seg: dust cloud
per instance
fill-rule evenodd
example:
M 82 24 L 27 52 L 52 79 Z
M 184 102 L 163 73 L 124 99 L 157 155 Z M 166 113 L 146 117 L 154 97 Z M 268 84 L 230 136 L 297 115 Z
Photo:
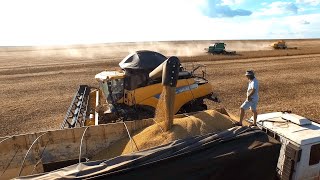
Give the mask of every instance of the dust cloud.
M 221 41 L 178 41 L 176 42 L 148 42 L 126 43 L 103 44 L 97 45 L 86 45 L 72 46 L 50 47 L 36 47 L 34 52 L 39 54 L 41 56 L 61 56 L 81 58 L 87 58 L 91 59 L 103 56 L 108 57 L 123 57 L 130 53 L 140 50 L 150 50 L 159 52 L 167 56 L 193 56 L 200 55 L 205 53 L 204 49 L 215 42 L 223 42 Z M 226 51 L 249 51 L 266 50 L 270 49 L 270 42 L 266 42 L 235 41 L 226 42 Z
M 271 50 L 270 45 L 271 41 L 265 40 L 250 41 L 250 40 L 231 40 L 227 41 L 185 41 L 151 42 L 116 43 L 104 44 L 91 44 L 81 45 L 59 46 L 41 46 L 19 47 L 0 47 L 0 65 L 5 68 L 20 66 L 25 66 L 44 65 L 76 62 L 83 63 L 94 61 L 119 61 L 129 54 L 139 50 L 150 50 L 159 52 L 166 56 L 183 56 L 188 57 L 192 56 L 205 55 L 206 53 L 204 49 L 209 47 L 209 45 L 218 42 L 226 42 L 226 51 L 244 51 Z
M 227 50 L 244 51 L 252 51 L 267 50 L 271 50 L 270 42 L 246 42 L 237 41 L 229 43 L 228 43 L 226 47 Z

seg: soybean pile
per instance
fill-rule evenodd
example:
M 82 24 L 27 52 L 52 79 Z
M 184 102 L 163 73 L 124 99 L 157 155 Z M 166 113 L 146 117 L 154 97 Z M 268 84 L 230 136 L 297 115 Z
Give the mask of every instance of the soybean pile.
M 234 121 L 230 117 L 220 113 L 215 110 L 208 110 L 199 112 L 192 114 L 188 114 L 175 116 L 173 120 L 173 124 L 170 130 L 166 131 L 164 130 L 167 124 L 166 119 L 168 116 L 167 112 L 163 111 L 168 107 L 164 107 L 169 104 L 164 101 L 168 98 L 170 89 L 164 87 L 163 91 L 159 99 L 156 115 L 155 119 L 156 123 L 133 135 L 131 140 L 128 138 L 123 139 L 112 144 L 107 148 L 95 155 L 92 159 L 94 160 L 109 159 L 121 155 L 129 154 L 135 152 L 147 149 L 166 144 L 172 141 L 186 138 L 198 135 L 203 135 L 208 133 L 219 132 L 230 128 L 234 126 Z

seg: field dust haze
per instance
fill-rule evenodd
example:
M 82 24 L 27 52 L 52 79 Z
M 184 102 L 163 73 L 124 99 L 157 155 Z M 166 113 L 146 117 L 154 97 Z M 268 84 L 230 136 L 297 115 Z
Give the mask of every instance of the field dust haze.
M 92 61 L 99 61 L 103 62 L 108 61 L 115 61 L 119 62 L 129 54 L 139 50 L 152 50 L 161 53 L 166 56 L 172 56 L 189 57 L 201 55 L 205 55 L 206 54 L 204 49 L 209 47 L 209 45 L 218 42 L 224 42 L 222 41 L 177 41 L 175 42 L 145 42 L 123 43 L 96 44 L 61 46 L 40 46 L 0 48 L 0 62 L 1 68 L 7 68 L 12 67 L 17 64 L 22 67 L 25 66 L 44 65 L 57 64 L 63 64 L 73 62 L 76 60 L 80 63 L 89 63 Z M 225 41 L 227 51 L 245 51 L 270 50 L 270 42 L 264 41 L 258 41 L 254 42 L 246 41 Z M 7 61 L 2 62 L 2 58 Z M 19 60 L 15 58 L 19 56 Z
M 89 45 L 69 46 L 53 47 L 55 46 L 38 47 L 34 48 L 34 51 L 31 50 L 30 53 L 36 53 L 40 56 L 58 56 L 78 58 L 87 58 L 92 59 L 102 57 L 119 57 L 123 56 L 124 57 L 129 54 L 141 50 L 150 50 L 154 51 L 159 52 L 167 56 L 191 56 L 198 55 L 204 53 L 204 49 L 207 45 L 196 43 L 173 43 L 167 42 L 169 43 L 163 42 L 147 42 L 143 43 L 117 43 L 111 44 Z
M 242 51 L 253 51 L 268 50 L 272 50 L 272 49 L 270 45 L 272 43 L 264 42 L 243 42 L 240 41 L 236 42 L 232 42 L 227 44 L 226 48 L 227 50 Z
M 209 45 L 219 41 L 194 41 L 186 42 L 160 42 L 128 43 L 121 43 L 107 44 L 93 45 L 65 46 L 57 48 L 53 47 L 39 48 L 36 49 L 40 56 L 60 56 L 78 58 L 84 58 L 93 59 L 103 57 L 124 57 L 129 54 L 141 50 L 150 50 L 162 53 L 166 56 L 194 56 L 206 54 L 204 49 L 209 47 Z M 266 42 L 251 42 L 231 41 L 226 43 L 226 50 L 233 51 L 248 51 L 267 50 L 271 50 L 270 43 Z

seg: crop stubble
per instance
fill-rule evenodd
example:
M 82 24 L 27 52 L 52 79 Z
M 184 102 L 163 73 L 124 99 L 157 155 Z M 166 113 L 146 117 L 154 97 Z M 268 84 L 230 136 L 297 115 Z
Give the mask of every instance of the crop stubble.
M 118 63 L 124 55 L 117 57 L 101 54 L 97 56 L 83 57 L 65 56 L 50 54 L 46 56 L 36 54 L 10 53 L 0 51 L 0 91 L 1 95 L 0 102 L 0 136 L 4 136 L 58 128 L 64 116 L 78 85 L 82 84 L 97 85 L 94 79 L 94 75 L 105 69 L 116 69 Z M 224 106 L 231 112 L 237 115 L 238 109 L 245 97 L 247 82 L 244 76 L 245 70 L 252 69 L 256 71 L 260 84 L 260 93 L 259 112 L 267 112 L 283 110 L 291 110 L 296 113 L 319 122 L 320 118 L 320 84 L 320 47 L 310 47 L 314 41 L 305 40 L 300 42 L 301 50 L 241 52 L 242 56 L 214 56 L 205 54 L 188 57 L 179 56 L 183 62 L 198 61 L 207 65 L 208 80 L 213 84 L 213 88 L 222 100 L 220 105 L 208 102 L 210 108 Z

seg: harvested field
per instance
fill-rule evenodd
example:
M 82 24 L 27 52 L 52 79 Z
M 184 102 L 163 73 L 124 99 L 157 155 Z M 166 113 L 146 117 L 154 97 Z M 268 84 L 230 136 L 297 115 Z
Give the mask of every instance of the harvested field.
M 238 115 L 238 109 L 245 97 L 247 82 L 243 74 L 248 69 L 254 69 L 260 82 L 260 96 L 259 113 L 284 110 L 291 110 L 296 113 L 320 122 L 320 90 L 320 40 L 288 40 L 288 46 L 298 47 L 298 50 L 271 50 L 265 45 L 274 42 L 269 40 L 265 41 L 227 41 L 229 50 L 239 51 L 239 55 L 234 56 L 208 55 L 202 52 L 208 42 L 197 41 L 189 42 L 154 43 L 138 44 L 134 43 L 101 45 L 97 46 L 52 47 L 33 48 L 29 47 L 17 48 L 12 47 L 0 48 L 0 83 L 1 87 L 0 110 L 0 136 L 10 135 L 52 129 L 57 129 L 62 121 L 78 85 L 82 84 L 97 85 L 94 79 L 94 75 L 105 69 L 117 69 L 118 62 L 131 51 L 141 49 L 157 50 L 166 55 L 178 55 L 183 62 L 200 62 L 207 65 L 207 71 L 208 77 L 222 101 L 220 105 L 209 103 L 209 108 L 223 106 L 231 112 Z M 254 48 L 256 43 L 259 48 Z

